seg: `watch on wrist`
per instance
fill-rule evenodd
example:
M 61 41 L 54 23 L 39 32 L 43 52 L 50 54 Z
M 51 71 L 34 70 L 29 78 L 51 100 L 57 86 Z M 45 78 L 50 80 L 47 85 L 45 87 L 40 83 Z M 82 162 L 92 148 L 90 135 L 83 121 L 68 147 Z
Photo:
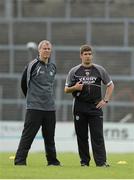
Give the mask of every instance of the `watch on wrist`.
M 108 100 L 104 99 L 102 100 L 106 103 L 108 103 Z

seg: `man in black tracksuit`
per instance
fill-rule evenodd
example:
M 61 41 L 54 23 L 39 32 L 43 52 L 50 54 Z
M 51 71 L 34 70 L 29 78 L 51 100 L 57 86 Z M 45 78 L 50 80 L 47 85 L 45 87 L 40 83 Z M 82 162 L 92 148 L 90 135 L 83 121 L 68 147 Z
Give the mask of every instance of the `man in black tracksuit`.
M 65 88 L 65 93 L 72 93 L 74 97 L 74 104 L 73 109 L 74 121 L 75 129 L 77 137 L 78 148 L 81 161 L 81 166 L 89 166 L 90 158 L 89 150 L 88 135 L 88 128 L 90 129 L 90 133 L 93 155 L 94 159 L 97 166 L 107 167 L 109 166 L 106 161 L 106 153 L 103 134 L 103 115 L 102 108 L 107 104 L 111 97 L 114 87 L 113 83 L 106 70 L 101 66 L 92 63 L 93 56 L 92 55 L 92 51 L 91 47 L 87 45 L 83 45 L 80 49 L 80 56 L 82 63 L 72 68 L 68 74 L 66 81 Z M 106 90 L 104 98 L 101 97 L 101 82 L 106 85 Z
M 50 42 L 46 40 L 42 40 L 38 45 L 39 57 L 29 63 L 27 67 L 25 69 L 22 76 L 21 86 L 24 94 L 25 94 L 26 98 L 26 116 L 25 120 L 24 127 L 17 152 L 16 153 L 14 165 L 26 165 L 26 160 L 29 150 L 34 139 L 40 127 L 42 127 L 42 135 L 44 139 L 46 154 L 48 165 L 52 165 L 59 166 L 60 164 L 56 157 L 56 151 L 54 138 L 55 132 L 55 125 L 56 121 L 55 110 L 54 95 L 53 88 L 56 71 L 56 67 L 53 63 L 49 62 L 49 59 L 51 54 L 52 46 Z

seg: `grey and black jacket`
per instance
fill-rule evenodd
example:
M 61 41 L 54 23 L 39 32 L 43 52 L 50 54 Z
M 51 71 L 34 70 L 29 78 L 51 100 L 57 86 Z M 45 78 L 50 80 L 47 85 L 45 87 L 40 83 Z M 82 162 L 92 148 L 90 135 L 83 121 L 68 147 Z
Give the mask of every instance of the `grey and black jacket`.
M 56 73 L 56 65 L 50 62 L 46 64 L 43 62 L 38 58 L 36 58 L 27 65 L 23 72 L 21 82 L 21 87 L 23 92 L 26 97 L 26 109 L 34 109 L 38 110 L 51 111 L 55 110 L 54 93 L 54 81 Z

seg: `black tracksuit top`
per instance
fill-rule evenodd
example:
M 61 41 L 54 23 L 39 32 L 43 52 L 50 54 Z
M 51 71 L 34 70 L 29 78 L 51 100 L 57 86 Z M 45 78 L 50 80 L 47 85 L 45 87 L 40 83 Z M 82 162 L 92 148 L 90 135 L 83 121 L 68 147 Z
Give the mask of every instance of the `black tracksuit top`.
M 101 66 L 96 64 L 94 64 L 90 67 L 85 67 L 81 64 L 78 65 L 74 67 L 70 70 L 66 79 L 66 83 L 65 86 L 69 87 L 73 86 L 77 82 L 81 81 L 84 85 L 82 91 L 76 91 L 72 93 L 75 98 L 74 107 L 76 111 L 85 112 L 91 112 L 94 108 L 95 112 L 97 110 L 95 107 L 98 102 L 102 99 L 101 91 L 102 87 L 101 84 L 103 83 L 104 85 L 109 86 L 112 82 L 112 81 L 109 75 L 105 69 Z

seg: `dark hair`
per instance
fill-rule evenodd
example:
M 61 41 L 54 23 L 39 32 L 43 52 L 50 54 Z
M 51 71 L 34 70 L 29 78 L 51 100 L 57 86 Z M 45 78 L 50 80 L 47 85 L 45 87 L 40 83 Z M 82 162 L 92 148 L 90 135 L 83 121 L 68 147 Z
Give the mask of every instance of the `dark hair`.
M 80 54 L 83 54 L 83 52 L 88 51 L 92 51 L 92 48 L 90 46 L 85 44 L 86 45 L 82 45 L 80 48 Z

